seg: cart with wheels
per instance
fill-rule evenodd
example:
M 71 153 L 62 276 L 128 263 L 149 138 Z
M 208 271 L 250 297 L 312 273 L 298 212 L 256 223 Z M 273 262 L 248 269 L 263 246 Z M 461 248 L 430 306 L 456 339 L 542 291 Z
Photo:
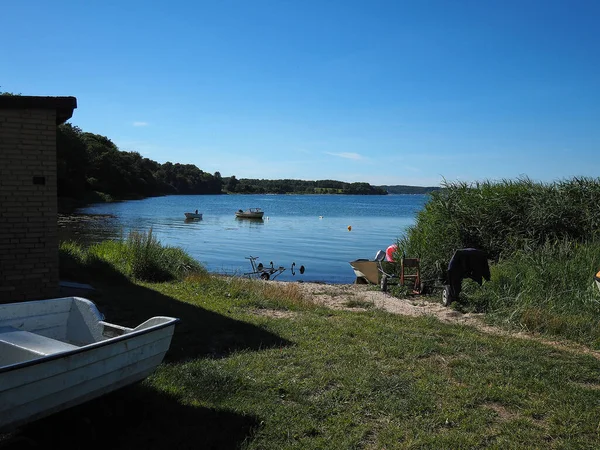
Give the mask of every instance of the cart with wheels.
M 403 255 L 399 263 L 392 264 L 392 267 L 399 267 L 398 276 L 388 271 L 384 270 L 383 257 L 379 252 L 375 259 L 378 261 L 378 269 L 381 275 L 380 286 L 382 292 L 386 292 L 389 284 L 396 284 L 402 286 L 406 286 L 410 289 L 410 293 L 417 295 L 426 293 L 426 287 L 424 282 L 422 281 L 420 271 L 420 260 L 417 258 L 407 258 Z
M 250 272 L 244 273 L 244 275 L 249 276 L 254 276 L 263 280 L 273 280 L 287 269 L 282 266 L 275 267 L 272 260 L 269 266 L 264 266 L 261 262 L 257 263 L 258 257 L 250 256 L 245 258 L 250 260 L 252 271 Z M 295 275 L 295 267 L 297 263 L 293 262 L 291 268 L 292 275 Z M 305 270 L 304 264 L 299 269 L 300 274 L 304 274 Z

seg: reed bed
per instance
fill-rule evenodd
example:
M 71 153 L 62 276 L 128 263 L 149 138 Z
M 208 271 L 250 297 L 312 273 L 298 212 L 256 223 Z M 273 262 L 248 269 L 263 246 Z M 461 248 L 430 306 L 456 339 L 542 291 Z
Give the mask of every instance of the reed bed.
M 467 281 L 462 304 L 468 308 L 489 313 L 489 319 L 533 331 L 562 336 L 600 347 L 600 334 L 598 318 L 600 314 L 600 297 L 593 284 L 593 275 L 600 267 L 600 179 L 576 178 L 549 183 L 537 183 L 527 178 L 495 182 L 487 181 L 470 184 L 462 182 L 445 183 L 443 190 L 432 193 L 431 198 L 417 217 L 416 223 L 399 242 L 401 251 L 408 255 L 420 257 L 425 278 L 436 278 L 445 267 L 457 248 L 474 247 L 484 250 L 491 261 L 492 281 L 482 288 L 471 287 Z

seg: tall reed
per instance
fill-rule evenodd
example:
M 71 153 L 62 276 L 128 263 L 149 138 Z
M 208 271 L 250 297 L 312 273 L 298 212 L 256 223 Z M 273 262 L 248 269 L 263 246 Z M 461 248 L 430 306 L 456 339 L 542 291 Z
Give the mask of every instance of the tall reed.
M 532 251 L 542 247 L 547 242 L 554 242 L 564 239 L 577 242 L 590 242 L 600 237 L 600 178 L 577 178 L 549 183 L 536 183 L 525 177 L 517 180 L 487 181 L 473 183 L 457 182 L 445 182 L 442 190 L 434 192 L 422 211 L 418 215 L 415 225 L 409 228 L 404 238 L 400 240 L 400 249 L 408 255 L 418 256 L 422 259 L 424 272 L 433 275 L 436 263 L 447 264 L 455 249 L 471 246 L 483 249 L 493 261 L 520 251 Z
M 420 257 L 424 278 L 432 279 L 438 275 L 438 269 L 445 269 L 455 249 L 473 246 L 484 250 L 491 261 L 492 280 L 481 288 L 467 281 L 463 283 L 464 289 L 461 300 L 464 307 L 486 312 L 491 320 L 530 330 L 565 337 L 600 347 L 600 295 L 593 285 L 593 276 L 600 268 L 600 179 L 576 178 L 549 183 L 536 183 L 527 178 L 517 180 L 487 181 L 469 184 L 462 182 L 445 183 L 443 190 L 434 193 L 400 243 L 400 250 L 408 255 Z
M 600 294 L 594 283 L 594 275 L 600 268 L 600 242 L 581 243 L 565 240 L 553 242 L 548 242 L 534 251 L 519 251 L 507 258 L 501 258 L 497 263 L 492 265 L 492 280 L 481 288 L 473 283 L 464 283 L 465 289 L 463 296 L 463 302 L 477 310 L 488 312 L 488 320 L 497 323 L 502 323 L 514 328 L 560 336 L 600 348 Z

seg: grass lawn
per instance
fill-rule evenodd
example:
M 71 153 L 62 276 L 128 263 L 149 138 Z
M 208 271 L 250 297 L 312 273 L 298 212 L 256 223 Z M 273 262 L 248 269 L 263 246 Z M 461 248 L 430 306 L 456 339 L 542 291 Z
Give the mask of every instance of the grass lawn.
M 49 447 L 56 448 L 186 448 L 302 449 L 399 448 L 600 448 L 600 361 L 592 356 L 564 352 L 537 342 L 487 335 L 469 327 L 444 324 L 435 319 L 401 317 L 372 308 L 361 312 L 332 310 L 312 305 L 291 285 L 202 276 L 182 281 L 156 284 L 131 282 L 114 276 L 110 283 L 93 280 L 99 291 L 89 296 L 112 323 L 134 325 L 153 315 L 170 315 L 181 318 L 165 363 L 142 383 L 34 423 L 0 441 L 7 448 Z

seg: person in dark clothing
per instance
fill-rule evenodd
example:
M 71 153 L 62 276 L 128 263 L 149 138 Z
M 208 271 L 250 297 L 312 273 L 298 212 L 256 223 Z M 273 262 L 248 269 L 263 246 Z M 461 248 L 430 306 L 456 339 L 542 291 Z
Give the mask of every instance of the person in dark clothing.
M 490 282 L 490 271 L 486 254 L 481 250 L 473 248 L 466 248 L 456 250 L 448 265 L 447 278 L 447 283 L 450 287 L 450 300 L 458 300 L 460 292 L 462 288 L 462 280 L 465 278 L 470 278 L 475 281 L 481 286 L 483 279 Z

